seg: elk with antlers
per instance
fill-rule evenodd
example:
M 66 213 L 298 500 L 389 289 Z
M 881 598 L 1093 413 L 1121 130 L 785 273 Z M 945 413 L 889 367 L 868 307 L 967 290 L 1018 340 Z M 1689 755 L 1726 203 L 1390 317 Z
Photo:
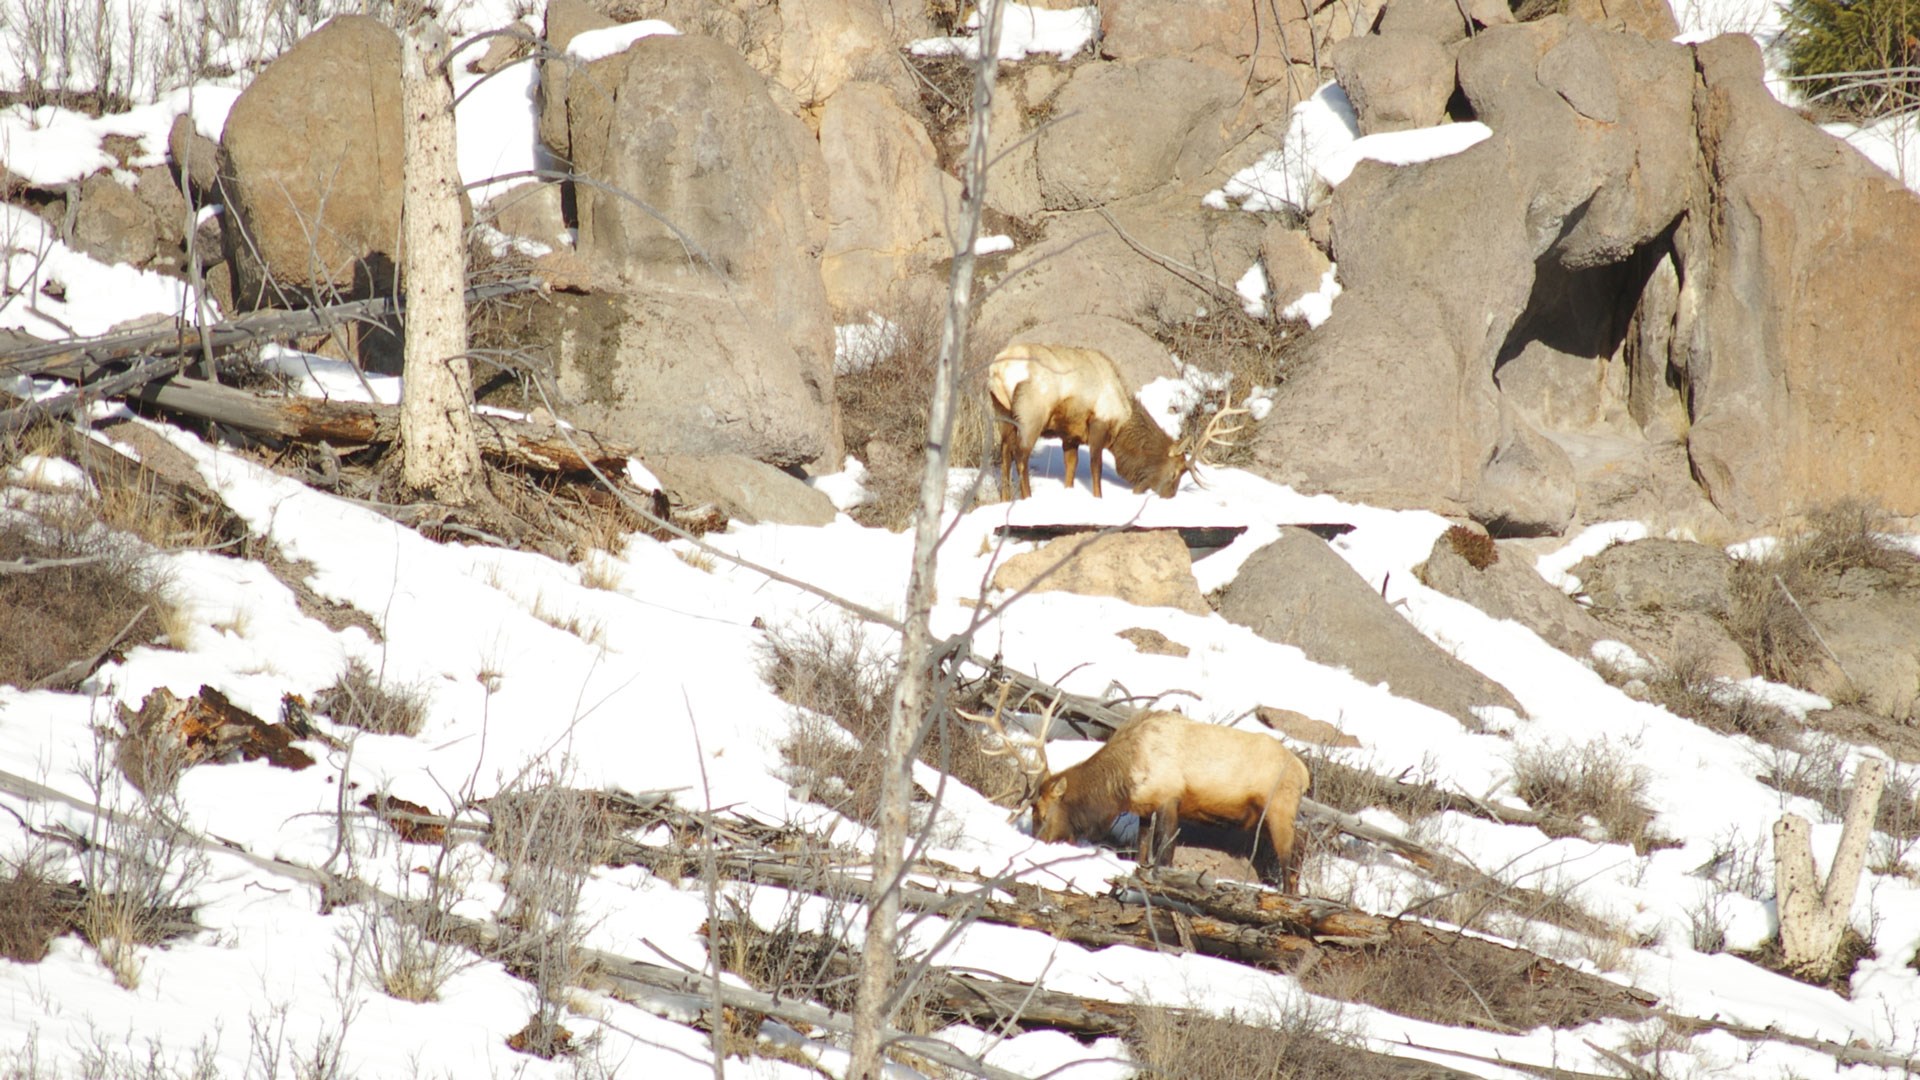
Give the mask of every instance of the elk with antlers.
M 1228 417 L 1246 414 L 1244 408 L 1219 411 L 1195 440 L 1174 440 L 1155 422 L 1127 387 L 1112 359 L 1098 350 L 1046 344 L 1012 344 L 998 354 L 989 367 L 989 389 L 1000 430 L 1001 490 L 1011 492 L 1013 471 L 1019 473 L 1018 497 L 1030 497 L 1029 459 L 1037 440 L 1046 435 L 1062 440 L 1065 484 L 1074 486 L 1080 445 L 1090 448 L 1091 489 L 1096 497 L 1102 495 L 1102 451 L 1112 450 L 1117 471 L 1137 493 L 1150 491 L 1165 499 L 1173 496 L 1183 475 L 1190 471 L 1205 450 L 1214 445 L 1233 445 L 1226 439 L 1240 428 L 1220 429 Z
M 1093 841 L 1107 835 L 1120 815 L 1130 812 L 1141 817 L 1139 865 L 1150 868 L 1170 855 L 1177 823 L 1193 822 L 1255 832 L 1254 864 L 1263 879 L 1297 892 L 1298 870 L 1295 846 L 1295 818 L 1311 776 L 1299 757 L 1271 736 L 1192 720 L 1174 711 L 1146 712 L 1124 724 L 1092 757 L 1055 775 L 1046 766 L 1043 736 L 1025 745 L 1036 753 L 1022 763 L 1030 783 L 1022 804 L 1032 809 L 1032 835 L 1046 842 Z M 1018 754 L 1022 744 L 1006 733 L 996 709 L 994 717 L 961 714 L 990 726 L 1002 739 L 1008 753 Z M 1144 827 L 1148 814 L 1156 815 L 1154 829 Z

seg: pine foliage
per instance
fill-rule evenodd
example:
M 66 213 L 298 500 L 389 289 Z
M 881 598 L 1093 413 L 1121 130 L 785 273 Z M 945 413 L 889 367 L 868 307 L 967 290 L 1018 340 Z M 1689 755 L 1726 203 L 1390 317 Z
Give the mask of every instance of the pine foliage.
M 1852 116 L 1879 116 L 1920 105 L 1920 0 L 1790 0 L 1783 6 L 1784 24 L 1782 39 L 1788 74 L 1804 80 L 1803 89 L 1809 103 L 1821 103 Z

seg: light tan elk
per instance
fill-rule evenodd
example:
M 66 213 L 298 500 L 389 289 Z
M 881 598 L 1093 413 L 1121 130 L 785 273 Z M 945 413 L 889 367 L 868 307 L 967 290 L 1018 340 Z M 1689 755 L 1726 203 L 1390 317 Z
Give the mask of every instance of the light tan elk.
M 1087 445 L 1091 453 L 1091 490 L 1096 497 L 1102 495 L 1102 452 L 1111 449 L 1117 471 L 1137 493 L 1150 491 L 1163 498 L 1172 498 L 1183 475 L 1189 471 L 1205 450 L 1214 445 L 1233 445 L 1226 439 L 1240 428 L 1220 429 L 1227 417 L 1246 414 L 1244 409 L 1225 409 L 1215 415 L 1197 439 L 1176 441 L 1165 433 L 1129 391 L 1113 361 L 1099 350 L 1047 344 L 1012 344 L 998 354 L 989 367 L 989 389 L 1000 430 L 1001 490 L 1011 492 L 1013 471 L 1019 473 L 1018 497 L 1030 497 L 1029 460 L 1036 442 L 1044 436 L 1058 437 L 1062 440 L 1065 484 L 1074 486 L 1080 445 Z
M 1295 846 L 1295 818 L 1311 777 L 1306 765 L 1272 736 L 1188 719 L 1175 711 L 1144 713 L 1125 724 L 1090 758 L 1055 775 L 1046 766 L 1043 737 L 1030 744 L 1036 753 L 1022 764 L 1031 781 L 1024 803 L 1032 809 L 1033 836 L 1048 842 L 1094 841 L 1108 834 L 1120 814 L 1131 812 L 1141 817 L 1139 865 L 1151 868 L 1171 853 L 1177 824 L 1195 823 L 1255 832 L 1254 864 L 1262 879 L 1297 892 L 1298 869 Z M 1006 734 L 996 712 L 992 717 L 963 714 L 998 731 L 1013 754 L 1023 743 Z M 1149 815 L 1159 815 L 1149 829 Z

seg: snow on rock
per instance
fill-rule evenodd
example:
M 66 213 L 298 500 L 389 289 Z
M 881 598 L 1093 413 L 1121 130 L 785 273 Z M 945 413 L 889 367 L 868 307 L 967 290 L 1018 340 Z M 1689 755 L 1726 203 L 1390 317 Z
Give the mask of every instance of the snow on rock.
M 177 115 L 192 114 L 197 131 L 217 141 L 239 89 L 203 82 L 193 87 L 174 90 L 153 103 L 137 106 L 127 112 L 96 117 L 52 106 L 32 108 L 19 104 L 0 110 L 0 166 L 37 187 L 56 187 L 118 165 L 118 161 L 101 148 L 101 141 L 110 134 L 138 139 L 139 151 L 127 164 L 136 168 L 157 165 L 165 161 L 168 133 Z
M 1306 320 L 1310 328 L 1317 328 L 1330 317 L 1334 301 L 1342 294 L 1343 288 L 1336 278 L 1337 264 L 1331 264 L 1323 274 L 1318 290 L 1304 294 L 1285 307 L 1281 313 L 1283 318 Z
M 146 315 L 193 314 L 192 287 L 179 279 L 121 264 L 105 264 L 68 248 L 42 219 L 24 207 L 0 203 L 0 260 L 8 287 L 0 299 L 0 329 L 17 328 L 37 337 L 52 339 L 103 334 L 124 321 Z M 209 317 L 218 314 L 208 299 Z
M 1457 154 L 1489 138 L 1493 132 L 1485 124 L 1475 121 L 1439 125 L 1427 128 L 1380 133 L 1359 138 L 1319 158 L 1314 168 L 1330 187 L 1336 187 L 1346 179 L 1361 160 L 1372 160 L 1391 165 L 1407 165 Z
M 1035 55 L 1050 54 L 1063 62 L 1087 49 L 1093 40 L 1099 26 L 1099 8 L 1091 6 L 1052 10 L 1015 3 L 1004 3 L 1001 7 L 1001 28 L 998 58 L 1004 61 L 1019 61 Z M 908 46 L 910 53 L 921 56 L 957 56 L 971 60 L 979 56 L 979 16 L 976 10 L 964 25 L 974 32 L 969 35 L 917 40 Z
M 1354 110 L 1344 91 L 1331 80 L 1320 87 L 1312 96 L 1296 105 L 1280 147 L 1234 175 L 1222 188 L 1208 194 L 1202 203 L 1218 210 L 1234 205 L 1250 213 L 1287 209 L 1302 213 L 1311 208 L 1320 164 L 1358 138 L 1358 125 Z
M 568 42 L 566 52 L 568 56 L 581 61 L 593 61 L 612 56 L 624 51 L 635 42 L 647 37 L 659 35 L 677 35 L 681 32 L 665 20 L 645 19 L 615 26 L 582 32 Z

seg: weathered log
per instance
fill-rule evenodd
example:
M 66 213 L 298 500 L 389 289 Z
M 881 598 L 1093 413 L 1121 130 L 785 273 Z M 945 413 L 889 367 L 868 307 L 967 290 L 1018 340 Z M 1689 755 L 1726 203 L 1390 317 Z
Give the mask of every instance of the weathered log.
M 237 345 L 329 332 L 350 319 L 384 319 L 403 312 L 405 306 L 390 298 L 376 298 L 298 310 L 259 310 L 203 328 L 178 320 L 162 328 L 124 331 L 91 338 L 60 340 L 0 353 L 0 373 L 19 375 L 47 375 L 85 381 L 104 367 L 120 364 L 141 356 L 196 356 L 208 348 L 218 350 Z M 467 303 L 540 289 L 543 283 L 530 278 L 470 287 L 466 292 Z
M 136 366 L 97 383 L 75 388 L 54 396 L 30 402 L 0 413 L 0 434 L 21 431 L 36 421 L 67 415 L 87 403 L 119 396 L 175 374 L 192 362 L 190 357 L 183 355 L 162 359 L 150 358 Z
M 267 397 L 205 381 L 176 378 L 144 387 L 137 399 L 157 409 L 226 425 L 251 433 L 287 440 L 358 446 L 389 443 L 398 438 L 398 409 L 387 405 L 300 398 Z M 483 456 L 494 462 L 547 473 L 585 472 L 590 467 L 621 474 L 635 450 L 580 430 L 564 431 L 555 423 L 478 414 L 473 417 Z

